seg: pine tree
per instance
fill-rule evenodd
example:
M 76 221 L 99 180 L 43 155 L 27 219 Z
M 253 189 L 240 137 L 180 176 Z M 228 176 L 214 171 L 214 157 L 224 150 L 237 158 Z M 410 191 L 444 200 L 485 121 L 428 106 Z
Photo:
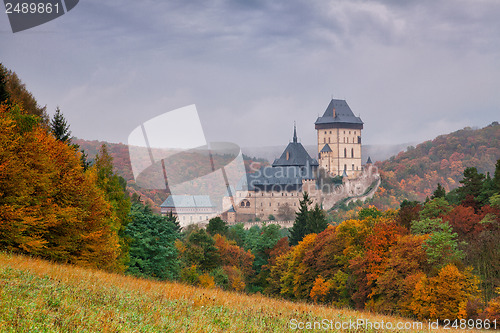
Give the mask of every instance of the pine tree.
M 431 199 L 440 198 L 445 198 L 446 194 L 446 192 L 444 188 L 439 182 L 435 191 L 434 190 L 432 197 L 431 195 Z
M 54 116 L 50 122 L 50 127 L 51 131 L 56 138 L 58 140 L 71 145 L 71 131 L 69 131 L 69 125 L 58 107 L 57 106 Z
M 228 229 L 227 224 L 225 221 L 223 221 L 220 217 L 216 217 L 209 220 L 209 223 L 206 230 L 212 236 L 216 236 L 214 235 L 219 234 L 223 236 L 226 235 Z
M 498 161 L 497 159 L 493 180 L 494 187 L 497 193 L 500 193 L 500 158 Z
M 0 63 L 0 104 L 4 103 L 5 101 L 6 103 L 9 98 L 9 94 L 7 90 L 6 83 L 7 85 L 7 71 L 5 67 Z
M 299 205 L 299 210 L 296 214 L 296 216 L 293 227 L 290 230 L 290 237 L 289 242 L 291 246 L 296 245 L 302 240 L 307 233 L 308 229 L 307 223 L 309 218 L 310 211 L 308 206 L 312 203 L 307 192 L 304 192 L 302 200 L 300 200 Z
M 325 215 L 324 211 L 320 208 L 318 204 L 317 203 L 312 211 L 310 211 L 309 217 L 307 223 L 307 234 L 312 233 L 319 233 L 326 229 L 328 226 L 328 222 Z

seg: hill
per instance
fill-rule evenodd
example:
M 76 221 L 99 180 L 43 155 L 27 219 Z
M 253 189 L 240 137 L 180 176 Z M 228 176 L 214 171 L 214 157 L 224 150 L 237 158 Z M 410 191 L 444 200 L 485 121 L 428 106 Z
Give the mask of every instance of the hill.
M 336 309 L 323 306 L 277 300 L 257 295 L 251 296 L 222 291 L 218 289 L 203 289 L 170 282 L 159 282 L 66 265 L 61 265 L 27 257 L 0 253 L 0 331 L 5 332 L 79 332 L 83 331 L 100 332 L 252 332 L 290 332 L 292 319 L 298 322 L 320 322 L 324 319 L 338 323 L 347 323 L 362 319 L 366 321 L 396 325 L 401 322 L 411 326 L 413 322 L 402 318 L 378 315 L 370 313 Z M 379 332 L 384 330 L 360 328 L 349 330 L 355 332 Z M 411 329 L 403 331 L 427 331 L 427 323 L 423 323 L 423 329 L 417 330 Z
M 476 167 L 479 172 L 486 174 L 494 171 L 496 162 L 500 157 L 500 126 L 497 121 L 481 129 L 465 128 L 449 134 L 439 136 L 434 139 L 422 143 L 414 147 L 410 146 L 404 151 L 382 162 L 376 163 L 382 178 L 382 188 L 378 196 L 393 197 L 395 203 L 399 203 L 405 199 L 422 201 L 433 193 L 439 183 L 448 191 L 458 187 L 462 178 L 464 169 L 468 167 Z

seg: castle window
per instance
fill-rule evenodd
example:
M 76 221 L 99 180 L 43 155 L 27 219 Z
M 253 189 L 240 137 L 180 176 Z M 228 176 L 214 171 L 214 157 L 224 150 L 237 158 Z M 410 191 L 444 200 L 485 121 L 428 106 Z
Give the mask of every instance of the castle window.
M 343 134 L 346 134 L 346 131 L 343 131 Z
M 250 207 L 250 203 L 248 200 L 246 203 L 246 207 Z M 353 166 L 354 166 L 354 165 L 353 164 Z
M 357 134 L 355 130 L 354 133 L 355 136 Z
M 242 201 L 240 204 L 241 207 L 245 207 L 245 203 Z
M 346 141 L 346 138 L 344 136 L 343 140 L 345 144 Z
M 294 206 L 296 206 L 296 202 L 294 202 Z
M 324 134 L 327 134 L 327 132 L 326 130 Z
M 347 150 L 348 149 L 344 148 L 344 158 L 348 157 L 347 156 Z
M 287 150 L 286 159 L 287 160 L 289 160 L 290 156 L 290 154 Z
M 328 143 L 330 143 L 330 136 L 328 139 Z
M 361 144 L 361 138 L 362 137 L 358 136 L 358 144 Z
M 271 206 L 271 203 L 269 203 L 269 206 Z
M 351 134 L 351 131 L 349 131 L 349 134 Z
M 348 170 L 347 169 L 347 165 L 345 163 L 344 167 L 344 171 Z
M 354 151 L 352 147 L 351 150 L 351 157 L 354 158 Z
M 261 203 L 261 208 L 263 205 L 263 203 Z
M 282 193 L 282 196 L 284 196 L 284 193 Z
M 354 164 L 352 164 L 352 170 L 354 170 Z
M 324 143 L 326 143 L 326 138 L 324 138 Z
M 277 206 L 280 206 L 280 203 L 278 201 Z

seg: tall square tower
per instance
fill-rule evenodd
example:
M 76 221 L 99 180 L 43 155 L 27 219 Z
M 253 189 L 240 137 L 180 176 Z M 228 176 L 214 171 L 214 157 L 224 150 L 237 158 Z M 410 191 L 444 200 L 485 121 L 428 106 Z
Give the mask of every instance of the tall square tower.
M 363 128 L 363 123 L 360 117 L 356 117 L 345 100 L 332 99 L 322 116 L 317 119 L 315 123 L 315 129 L 317 130 L 318 154 L 319 166 L 327 171 L 333 176 L 346 176 L 350 178 L 354 178 L 360 175 L 362 171 L 361 160 L 361 131 Z

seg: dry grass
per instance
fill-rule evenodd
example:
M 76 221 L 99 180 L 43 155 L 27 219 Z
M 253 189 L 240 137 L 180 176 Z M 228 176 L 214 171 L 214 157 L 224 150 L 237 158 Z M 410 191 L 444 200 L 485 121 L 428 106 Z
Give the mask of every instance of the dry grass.
M 409 322 L 408 319 L 378 315 L 371 313 L 337 309 L 315 305 L 277 300 L 257 295 L 252 296 L 222 291 L 217 289 L 207 290 L 175 283 L 153 281 L 72 266 L 56 264 L 41 260 L 27 257 L 0 253 L 0 331 L 5 332 L 287 332 L 291 331 L 290 322 L 293 318 L 300 322 L 318 322 L 325 319 L 341 322 L 362 318 L 374 322 L 391 322 L 395 326 L 397 322 Z M 381 331 L 375 329 L 358 328 L 344 331 L 350 332 Z M 450 330 L 432 330 L 432 332 L 450 332 Z M 425 322 L 423 332 L 429 331 Z

